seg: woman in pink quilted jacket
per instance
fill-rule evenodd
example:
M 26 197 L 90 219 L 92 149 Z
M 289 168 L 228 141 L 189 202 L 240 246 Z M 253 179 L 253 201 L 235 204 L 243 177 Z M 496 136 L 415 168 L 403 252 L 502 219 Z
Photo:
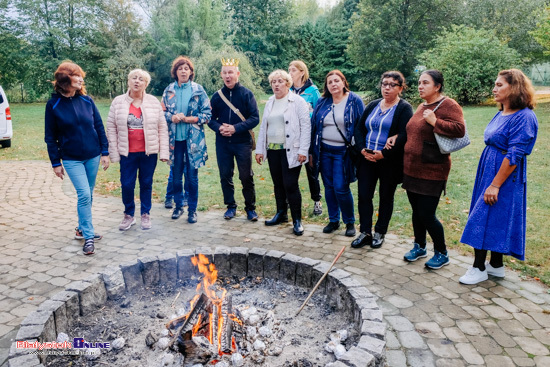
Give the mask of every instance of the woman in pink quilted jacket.
M 109 142 L 109 155 L 112 162 L 120 162 L 122 199 L 125 207 L 123 219 L 119 226 L 120 231 L 126 231 L 136 222 L 134 215 L 135 210 L 134 193 L 136 178 L 139 178 L 141 211 L 141 229 L 146 230 L 151 228 L 150 214 L 152 198 L 152 185 L 154 172 L 159 158 L 165 163 L 169 158 L 169 150 L 167 126 L 161 104 L 156 97 L 144 92 L 152 77 L 145 71 L 136 68 L 128 74 L 128 92 L 115 98 L 111 105 L 107 122 L 107 135 Z

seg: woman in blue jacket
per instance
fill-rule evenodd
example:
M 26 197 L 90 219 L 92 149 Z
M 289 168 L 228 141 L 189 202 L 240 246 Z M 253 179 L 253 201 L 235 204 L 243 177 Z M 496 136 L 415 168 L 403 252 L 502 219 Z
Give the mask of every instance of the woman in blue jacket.
M 320 170 L 325 188 L 325 198 L 329 214 L 329 224 L 323 229 L 323 233 L 331 233 L 339 228 L 340 216 L 341 211 L 343 221 L 346 225 L 345 235 L 349 237 L 356 236 L 353 198 L 350 188 L 350 183 L 356 180 L 355 168 L 346 147 L 346 142 L 351 142 L 353 138 L 355 125 L 359 122 L 365 107 L 363 102 L 358 95 L 350 91 L 348 83 L 342 72 L 338 70 L 333 70 L 328 73 L 325 79 L 323 94 L 314 111 L 312 117 L 311 162 L 314 174 L 318 175 Z
M 294 60 L 289 65 L 288 71 L 292 79 L 293 84 L 290 90 L 304 99 L 308 103 L 309 109 L 310 119 L 320 97 L 319 89 L 313 83 L 309 77 L 308 68 L 304 62 L 300 60 Z M 314 202 L 313 215 L 322 215 L 322 210 L 320 186 L 318 175 L 314 175 L 310 165 L 305 164 L 311 198 Z
M 100 161 L 105 171 L 109 167 L 108 142 L 100 114 L 92 99 L 86 93 L 84 82 L 85 73 L 78 64 L 70 62 L 62 62 L 54 74 L 54 86 L 55 92 L 47 103 L 45 114 L 45 139 L 51 164 L 57 177 L 64 179 L 65 169 L 75 188 L 78 198 L 77 208 L 79 224 L 76 230 L 75 239 L 85 239 L 83 250 L 84 254 L 89 255 L 94 253 L 95 247 L 94 240 L 98 240 L 102 237 L 94 232 L 91 209 L 93 191 Z

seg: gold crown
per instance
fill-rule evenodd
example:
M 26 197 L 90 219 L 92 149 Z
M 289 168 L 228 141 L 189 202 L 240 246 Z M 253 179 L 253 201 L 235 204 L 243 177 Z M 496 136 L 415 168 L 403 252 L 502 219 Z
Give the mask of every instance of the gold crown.
M 223 66 L 233 66 L 238 67 L 239 61 L 239 59 L 232 58 L 224 59 L 226 58 L 221 58 L 222 67 Z

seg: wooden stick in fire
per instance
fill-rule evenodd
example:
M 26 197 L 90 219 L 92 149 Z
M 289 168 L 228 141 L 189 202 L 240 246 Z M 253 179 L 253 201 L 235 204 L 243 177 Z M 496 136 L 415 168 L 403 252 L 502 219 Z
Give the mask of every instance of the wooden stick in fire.
M 340 257 L 342 255 L 346 248 L 346 246 L 343 246 L 342 248 L 335 258 L 330 266 L 324 274 L 317 283 L 304 302 L 298 311 L 295 316 L 298 316 L 299 314 L 303 309 L 314 293 L 331 270 Z

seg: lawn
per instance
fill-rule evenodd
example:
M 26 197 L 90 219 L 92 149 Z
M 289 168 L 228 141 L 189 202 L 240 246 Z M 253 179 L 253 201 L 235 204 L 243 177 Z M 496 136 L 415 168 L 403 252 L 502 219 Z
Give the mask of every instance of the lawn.
M 539 121 L 539 134 L 535 150 L 529 158 L 528 170 L 527 259 L 524 263 L 507 257 L 507 265 L 523 271 L 525 275 L 540 278 L 545 284 L 550 284 L 550 247 L 547 243 L 550 238 L 550 230 L 545 221 L 550 217 L 550 202 L 547 198 L 550 179 L 550 154 L 546 148 L 550 142 L 550 132 L 545 128 L 550 118 L 550 103 L 541 103 L 536 110 Z M 438 215 L 445 227 L 447 241 L 449 246 L 465 253 L 471 253 L 471 247 L 460 244 L 459 240 L 467 218 L 471 194 L 479 157 L 484 147 L 483 138 L 484 128 L 496 112 L 496 107 L 485 106 L 481 107 L 465 107 L 464 111 L 472 144 L 466 148 L 452 155 L 453 165 L 449 179 L 447 196 L 442 198 L 438 211 Z M 14 135 L 11 148 L 0 149 L 0 160 L 48 160 L 46 148 L 43 138 L 44 130 L 44 103 L 37 104 L 12 104 L 11 109 L 14 127 Z M 199 169 L 199 211 L 223 207 L 223 202 L 216 161 L 214 145 L 215 134 L 206 127 L 207 144 L 209 148 L 209 159 L 205 167 Z M 258 214 L 263 217 L 269 217 L 274 214 L 275 206 L 272 184 L 267 165 L 258 166 L 254 162 L 254 167 L 257 196 Z M 411 212 L 404 189 L 399 188 L 396 194 L 395 209 L 389 231 L 400 235 L 412 237 Z M 100 171 L 96 190 L 101 194 L 120 197 L 119 168 L 118 164 L 112 164 L 107 172 Z M 326 207 L 322 216 L 314 218 L 311 214 L 312 208 L 306 176 L 304 172 L 299 180 L 303 195 L 303 215 L 306 222 L 323 224 L 327 222 Z M 163 201 L 169 169 L 165 163 L 159 162 L 154 178 L 153 197 L 155 201 Z M 101 100 L 97 103 L 102 116 L 106 119 L 111 101 Z M 240 190 L 240 182 L 235 175 L 236 197 L 241 210 L 244 204 Z M 262 109 L 268 96 L 263 96 L 259 101 Z M 357 184 L 353 184 L 352 190 L 356 199 Z M 123 207 L 121 202 L 121 217 Z

